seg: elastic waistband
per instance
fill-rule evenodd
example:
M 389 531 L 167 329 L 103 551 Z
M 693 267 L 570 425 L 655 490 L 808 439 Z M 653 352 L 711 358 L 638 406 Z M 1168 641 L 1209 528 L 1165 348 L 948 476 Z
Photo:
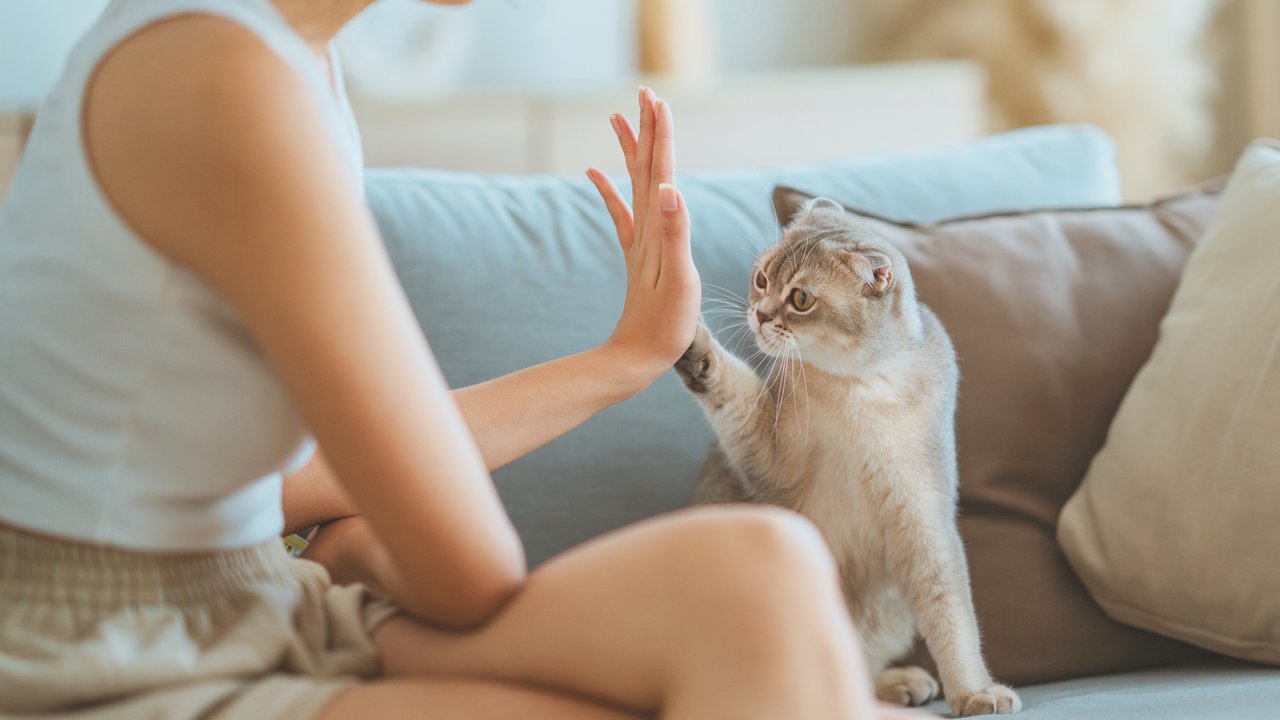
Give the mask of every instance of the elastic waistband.
M 185 605 L 215 602 L 241 594 L 244 590 L 264 585 L 297 582 L 290 560 L 281 541 L 275 539 L 258 545 L 227 550 L 181 553 L 149 553 L 32 534 L 0 525 L 0 604 L 35 602 L 105 607 L 162 604 Z

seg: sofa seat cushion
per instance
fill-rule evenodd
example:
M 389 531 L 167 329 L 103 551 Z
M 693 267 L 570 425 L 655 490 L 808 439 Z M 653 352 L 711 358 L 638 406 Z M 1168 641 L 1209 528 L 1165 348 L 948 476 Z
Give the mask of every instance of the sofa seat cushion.
M 1062 681 L 1018 688 L 1024 710 L 1016 717 L 1022 720 L 1134 720 L 1149 718 L 1163 720 L 1272 720 L 1280 716 L 1280 670 L 1229 660 L 1221 660 L 1149 670 Z M 950 712 L 944 702 L 935 702 L 927 708 L 945 716 Z

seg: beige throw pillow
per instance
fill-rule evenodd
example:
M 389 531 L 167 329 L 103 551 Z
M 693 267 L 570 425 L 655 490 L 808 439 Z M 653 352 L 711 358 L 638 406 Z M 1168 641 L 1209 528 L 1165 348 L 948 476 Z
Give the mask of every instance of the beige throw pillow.
M 1158 345 L 1131 385 L 1082 486 L 1064 507 L 1057 537 L 1072 565 L 1098 603 L 1116 620 L 1241 658 L 1280 664 L 1280 142 L 1257 141 L 1242 155 L 1207 234 L 1192 255 L 1161 328 Z
M 1055 526 L 1059 510 L 1079 484 L 1136 372 L 1149 357 L 1187 256 L 1208 225 L 1216 207 L 1220 182 L 1147 206 L 1033 211 L 957 219 L 929 225 L 899 224 L 864 212 L 850 211 L 893 242 L 906 254 L 921 299 L 939 315 L 958 351 L 961 376 L 956 426 L 960 476 L 960 528 L 967 550 L 984 651 L 995 677 L 1018 685 L 1121 671 L 1186 660 L 1204 651 L 1110 620 L 1089 597 L 1056 545 Z M 784 221 L 809 196 L 783 188 L 775 191 L 775 207 Z M 913 661 L 929 663 L 923 651 Z

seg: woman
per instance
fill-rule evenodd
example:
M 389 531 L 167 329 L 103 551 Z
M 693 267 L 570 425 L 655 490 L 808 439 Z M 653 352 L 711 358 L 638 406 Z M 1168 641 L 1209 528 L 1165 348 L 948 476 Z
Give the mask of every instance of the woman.
M 638 136 L 620 115 L 612 119 L 635 187 L 630 208 L 602 172 L 590 173 L 614 220 L 627 263 L 628 296 L 615 332 L 598 348 L 450 394 L 402 295 L 361 195 L 359 147 L 329 46 L 334 34 L 372 0 L 116 0 L 78 47 L 42 112 L 0 221 L 0 606 L 0 712 L 77 717 L 402 717 L 407 709 L 438 718 L 864 718 L 876 715 L 830 558 L 812 527 L 780 510 L 734 507 L 685 511 L 643 522 L 575 548 L 528 575 L 519 541 L 487 473 L 559 436 L 606 406 L 641 391 L 676 360 L 691 340 L 699 308 L 699 280 L 690 256 L 688 211 L 674 186 L 674 125 L 667 105 L 642 89 Z M 362 580 L 392 602 L 372 597 L 359 585 L 333 584 L 319 564 L 285 558 L 277 537 L 283 529 L 348 515 L 322 532 L 313 552 L 341 583 Z M 309 431 L 325 451 L 287 483 L 281 516 L 281 473 L 296 469 L 312 448 Z

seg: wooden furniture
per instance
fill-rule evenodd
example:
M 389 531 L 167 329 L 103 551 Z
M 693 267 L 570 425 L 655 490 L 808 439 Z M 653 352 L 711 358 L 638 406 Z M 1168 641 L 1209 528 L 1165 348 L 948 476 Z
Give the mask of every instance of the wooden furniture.
M 17 167 L 21 154 L 22 149 L 33 119 L 30 114 L 14 111 L 0 111 L 0 203 L 2 203 L 10 180 Z

